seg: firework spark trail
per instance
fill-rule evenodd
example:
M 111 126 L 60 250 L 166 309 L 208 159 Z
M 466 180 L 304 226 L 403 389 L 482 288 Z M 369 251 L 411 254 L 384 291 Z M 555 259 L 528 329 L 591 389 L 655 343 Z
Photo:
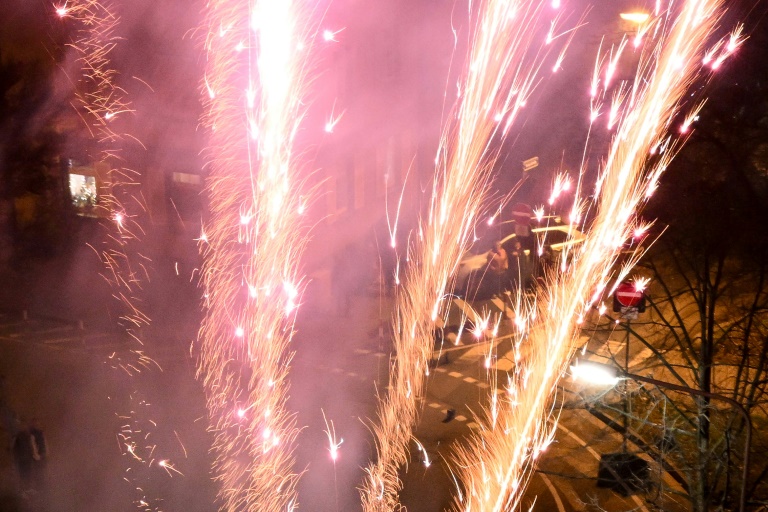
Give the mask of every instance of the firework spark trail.
M 148 259 L 141 255 L 139 247 L 144 232 L 138 220 L 146 210 L 139 188 L 138 173 L 127 168 L 112 167 L 119 144 L 125 138 L 113 129 L 121 115 L 132 111 L 124 90 L 115 83 L 117 72 L 111 67 L 110 55 L 120 39 L 115 33 L 120 20 L 109 3 L 92 0 L 67 2 L 55 7 L 55 13 L 65 21 L 72 20 L 78 25 L 73 42 L 68 45 L 77 53 L 80 69 L 77 81 L 72 81 L 76 99 L 72 105 L 97 143 L 100 160 L 109 165 L 105 190 L 98 200 L 96 211 L 106 219 L 107 241 L 100 247 L 93 247 L 106 271 L 101 274 L 113 289 L 113 297 L 123 306 L 119 317 L 121 325 L 137 344 L 133 352 L 137 357 L 125 364 L 117 365 L 130 374 L 152 365 L 151 361 L 143 352 L 139 330 L 149 325 L 151 319 L 140 309 L 140 294 L 145 283 L 149 281 Z
M 115 84 L 116 71 L 110 67 L 110 54 L 120 39 L 114 34 L 120 18 L 114 14 L 111 5 L 93 0 L 86 0 L 65 3 L 55 7 L 56 14 L 65 21 L 71 19 L 81 26 L 76 29 L 74 41 L 68 45 L 77 53 L 81 71 L 77 81 L 73 83 L 76 100 L 73 107 L 99 145 L 101 159 L 108 162 L 116 149 L 115 144 L 122 138 L 112 129 L 117 115 L 132 111 L 126 100 L 124 91 Z M 103 251 L 97 251 L 108 272 L 105 277 L 110 284 L 118 290 L 115 295 L 126 303 L 128 313 L 123 318 L 137 327 L 145 325 L 147 319 L 133 304 L 133 299 L 143 279 L 130 265 L 125 249 L 130 240 L 136 240 L 142 230 L 119 197 L 124 195 L 125 189 L 138 185 L 131 172 L 125 169 L 110 169 L 111 190 L 102 198 L 97 206 L 101 214 L 111 220 L 113 225 L 110 230 L 112 245 Z
M 115 352 L 103 361 L 111 367 L 133 377 L 147 370 L 160 368 L 147 354 L 141 336 L 141 329 L 150 324 L 150 319 L 141 309 L 141 295 L 150 276 L 149 260 L 141 254 L 141 240 L 144 234 L 140 220 L 146 210 L 140 191 L 141 184 L 135 171 L 120 166 L 118 154 L 122 146 L 128 139 L 135 141 L 130 135 L 116 132 L 121 116 L 132 111 L 124 90 L 116 83 L 117 71 L 111 67 L 110 56 L 120 40 L 116 33 L 120 21 L 111 3 L 92 0 L 78 0 L 54 5 L 55 14 L 74 31 L 73 41 L 68 45 L 76 55 L 78 71 L 74 80 L 70 78 L 74 94 L 73 108 L 80 117 L 95 143 L 99 162 L 109 166 L 105 183 L 101 183 L 95 211 L 104 219 L 106 238 L 99 246 L 92 246 L 103 267 L 102 275 L 112 289 L 112 294 L 119 307 L 118 322 L 130 339 L 128 354 Z M 159 510 L 163 500 L 158 497 L 148 496 L 156 472 L 161 470 L 170 477 L 181 473 L 169 459 L 157 459 L 153 454 L 161 451 L 154 440 L 156 423 L 151 418 L 151 404 L 143 398 L 141 392 L 135 390 L 122 399 L 115 400 L 115 417 L 120 423 L 116 436 L 126 465 L 124 479 L 132 485 L 135 506 L 143 510 Z M 138 381 L 131 381 L 132 386 L 138 387 Z
M 205 83 L 210 152 L 208 187 L 210 215 L 200 239 L 204 262 L 202 277 L 205 294 L 205 317 L 201 325 L 198 373 L 205 387 L 210 429 L 214 435 L 214 475 L 219 484 L 218 496 L 224 510 L 283 511 L 295 508 L 297 475 L 292 472 L 294 446 L 298 432 L 294 416 L 286 410 L 288 366 L 292 355 L 287 349 L 293 333 L 293 322 L 303 286 L 296 269 L 307 238 L 300 216 L 305 206 L 291 150 L 303 112 L 301 104 L 309 39 L 300 2 L 287 0 L 214 0 L 207 3 L 207 65 Z
M 540 297 L 536 308 L 540 320 L 530 329 L 528 358 L 516 366 L 503 400 L 496 400 L 481 431 L 468 445 L 458 450 L 456 460 L 463 491 L 455 501 L 455 511 L 491 511 L 514 510 L 520 508 L 522 494 L 537 458 L 552 440 L 557 419 L 551 410 L 555 387 L 573 351 L 579 318 L 593 306 L 606 289 L 621 245 L 633 232 L 635 212 L 646 197 L 646 190 L 655 185 L 659 172 L 645 172 L 651 151 L 677 112 L 679 101 L 698 70 L 703 46 L 719 19 L 723 0 L 690 0 L 683 5 L 668 34 L 650 58 L 655 58 L 637 80 L 637 91 L 630 109 L 624 116 L 604 167 L 596 219 L 581 249 L 572 255 L 573 260 L 565 274 L 552 281 L 548 291 Z M 624 265 L 615 281 L 621 281 L 631 267 Z
M 379 402 L 377 424 L 373 427 L 378 453 L 377 461 L 369 466 L 361 491 L 363 509 L 367 511 L 390 511 L 398 508 L 398 495 L 401 485 L 397 475 L 398 468 L 407 462 L 408 448 L 428 372 L 427 360 L 432 348 L 435 321 L 443 308 L 447 289 L 463 254 L 472 242 L 474 224 L 478 221 L 488 189 L 495 151 L 490 146 L 495 137 L 503 137 L 531 93 L 547 51 L 533 49 L 539 21 L 542 15 L 542 3 L 528 0 L 508 1 L 487 0 L 478 5 L 476 30 L 461 100 L 452 129 L 448 130 L 441 143 L 428 220 L 421 225 L 422 240 L 411 249 L 411 264 L 397 298 L 394 334 L 397 357 L 390 372 L 390 390 Z

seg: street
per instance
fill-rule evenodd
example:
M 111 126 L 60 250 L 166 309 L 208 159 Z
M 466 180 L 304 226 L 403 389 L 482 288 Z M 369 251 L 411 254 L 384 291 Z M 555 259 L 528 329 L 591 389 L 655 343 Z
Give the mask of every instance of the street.
M 46 492 L 31 499 L 48 503 L 50 510 L 131 510 L 135 508 L 196 511 L 213 510 L 215 485 L 209 477 L 210 457 L 202 390 L 194 377 L 195 363 L 181 342 L 167 339 L 144 348 L 154 363 L 138 367 L 131 340 L 113 333 L 91 332 L 75 324 L 5 314 L 0 325 L 1 373 L 6 376 L 7 402 L 22 419 L 40 418 L 49 439 L 51 455 Z M 297 412 L 298 424 L 303 426 L 296 453 L 296 470 L 303 473 L 299 486 L 300 504 L 304 510 L 321 511 L 360 510 L 358 488 L 365 476 L 364 467 L 376 456 L 369 428 L 375 418 L 375 396 L 386 391 L 391 350 L 387 324 L 393 301 L 370 293 L 357 293 L 348 317 L 339 316 L 328 301 L 309 305 L 297 325 L 289 407 Z M 411 463 L 403 471 L 402 503 L 411 511 L 426 512 L 448 508 L 455 484 L 447 469 L 453 447 L 479 426 L 474 416 L 488 403 L 494 380 L 500 388 L 513 364 L 504 354 L 510 350 L 510 342 L 501 340 L 493 350 L 497 356 L 490 371 L 484 367 L 490 345 L 482 343 L 445 351 L 430 376 L 422 416 L 411 447 Z M 560 410 L 555 441 L 544 454 L 521 503 L 543 510 L 646 510 L 641 496 L 623 497 L 613 491 L 595 486 L 600 455 L 621 450 L 622 436 L 584 410 L 580 386 L 566 377 L 561 383 L 558 399 Z M 619 347 L 620 342 L 596 338 L 590 346 L 598 360 Z M 137 461 L 125 448 L 137 440 L 151 447 L 152 460 Z M 14 486 L 8 450 L 2 451 L 2 487 L 6 493 Z M 330 458 L 331 424 L 340 448 L 336 462 Z M 180 473 L 165 471 L 156 464 L 158 459 L 168 460 Z M 124 439 L 127 424 L 132 440 Z M 666 510 L 688 510 L 683 506 Z

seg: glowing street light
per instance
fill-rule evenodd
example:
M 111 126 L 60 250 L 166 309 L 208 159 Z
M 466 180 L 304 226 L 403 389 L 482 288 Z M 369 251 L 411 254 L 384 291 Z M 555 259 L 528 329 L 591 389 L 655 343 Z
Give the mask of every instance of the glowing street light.
M 603 387 L 613 387 L 621 380 L 617 375 L 617 371 L 614 367 L 586 360 L 578 361 L 570 367 L 572 378 L 590 384 Z
M 630 12 L 628 13 L 620 13 L 620 18 L 623 20 L 640 25 L 644 23 L 650 18 L 650 14 L 642 12 Z

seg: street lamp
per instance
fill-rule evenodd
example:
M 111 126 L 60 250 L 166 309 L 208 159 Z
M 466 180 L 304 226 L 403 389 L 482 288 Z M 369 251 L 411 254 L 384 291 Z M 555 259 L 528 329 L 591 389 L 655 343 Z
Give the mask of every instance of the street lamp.
M 634 34 L 634 46 L 637 47 L 641 43 L 642 36 L 649 26 L 648 22 L 651 16 L 645 12 L 623 12 L 619 14 L 621 21 L 621 26 L 622 31 L 628 34 Z
M 586 360 L 582 360 L 571 366 L 571 375 L 576 379 L 593 384 L 603 386 L 613 386 L 623 379 L 627 379 L 654 385 L 658 387 L 672 390 L 691 395 L 700 396 L 723 401 L 731 405 L 743 416 L 746 426 L 746 435 L 743 459 L 743 467 L 739 506 L 739 511 L 744 512 L 746 501 L 746 486 L 748 474 L 752 433 L 752 423 L 749 414 L 742 404 L 731 398 L 719 394 L 707 392 L 631 373 L 612 366 Z
M 624 12 L 619 15 L 621 19 L 638 25 L 642 25 L 644 23 L 650 18 L 650 14 L 643 12 Z
M 621 380 L 616 374 L 616 368 L 606 365 L 593 363 L 589 361 L 580 362 L 570 367 L 573 378 L 581 381 L 600 386 L 613 387 Z

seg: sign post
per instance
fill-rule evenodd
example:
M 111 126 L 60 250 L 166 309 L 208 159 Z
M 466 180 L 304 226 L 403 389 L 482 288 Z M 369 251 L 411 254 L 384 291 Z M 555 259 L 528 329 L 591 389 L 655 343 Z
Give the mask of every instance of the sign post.
M 629 374 L 629 361 L 630 321 L 638 318 L 638 313 L 645 312 L 645 294 L 643 290 L 637 290 L 633 284 L 625 281 L 619 284 L 614 293 L 613 311 L 620 313 L 622 319 L 626 320 L 625 357 L 625 371 Z M 624 387 L 624 421 L 623 450 L 626 454 L 627 446 L 627 435 L 629 426 L 628 422 L 629 418 L 629 399 L 627 395 L 627 384 L 625 380 Z
M 516 203 L 512 208 L 511 214 L 515 223 L 515 234 L 522 239 L 521 241 L 525 248 L 531 249 L 528 245 L 527 241 L 531 234 L 531 219 L 534 214 L 533 209 L 528 204 L 522 203 Z
M 645 312 L 645 292 L 636 290 L 633 284 L 626 282 L 622 282 L 616 289 L 614 296 L 613 311 L 620 313 L 622 318 L 627 320 L 638 319 L 638 313 Z
M 538 167 L 539 163 L 539 158 L 537 157 L 533 157 L 522 162 L 523 171 L 526 172 Z

